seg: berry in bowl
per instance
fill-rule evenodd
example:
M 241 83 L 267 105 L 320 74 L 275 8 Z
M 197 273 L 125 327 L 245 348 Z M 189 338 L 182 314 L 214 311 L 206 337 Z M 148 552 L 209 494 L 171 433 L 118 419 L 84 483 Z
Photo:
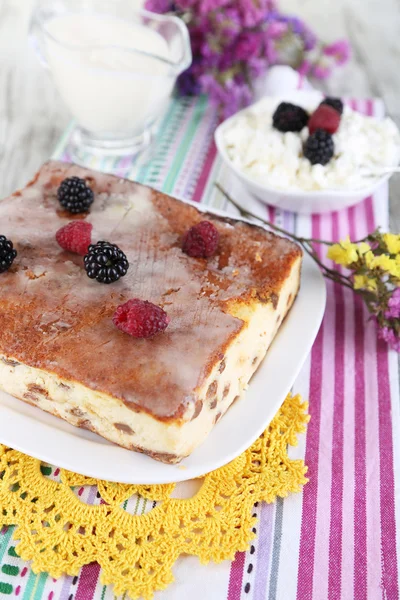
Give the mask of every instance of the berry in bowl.
M 318 93 L 297 92 L 289 98 L 266 97 L 223 122 L 216 130 L 215 139 L 220 156 L 228 167 L 242 182 L 247 190 L 263 202 L 283 209 L 306 214 L 334 211 L 353 205 L 372 194 L 388 179 L 400 160 L 400 134 L 394 122 L 389 118 L 381 119 L 356 112 L 337 98 L 324 98 Z

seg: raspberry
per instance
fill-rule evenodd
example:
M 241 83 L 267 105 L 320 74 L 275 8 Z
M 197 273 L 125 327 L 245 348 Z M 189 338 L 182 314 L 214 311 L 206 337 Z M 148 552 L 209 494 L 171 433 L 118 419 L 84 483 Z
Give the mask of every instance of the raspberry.
M 310 161 L 312 165 L 319 164 L 324 165 L 328 163 L 334 154 L 334 143 L 331 135 L 327 132 L 321 129 L 317 129 L 307 140 L 304 147 L 304 156 Z
M 170 320 L 166 312 L 160 307 L 149 302 L 138 299 L 132 299 L 121 305 L 117 308 L 113 316 L 113 322 L 116 327 L 125 333 L 137 338 L 146 338 L 151 337 L 160 332 L 164 331 L 168 325 Z
M 321 105 L 327 105 L 333 108 L 341 115 L 342 115 L 344 107 L 342 100 L 340 98 L 332 97 L 326 97 L 321 103 Z
M 85 221 L 73 221 L 61 228 L 56 233 L 56 239 L 59 245 L 65 250 L 79 254 L 83 256 L 87 253 L 88 247 L 91 243 L 91 239 L 92 225 Z
M 93 192 L 84 179 L 75 176 L 64 179 L 58 188 L 57 195 L 59 201 L 62 206 L 71 213 L 75 213 L 75 214 L 87 212 L 94 200 L 94 196 Z
M 281 132 L 299 132 L 308 124 L 309 116 L 307 113 L 302 107 L 286 102 L 281 102 L 273 115 L 273 126 Z
M 321 104 L 312 115 L 310 119 L 308 124 L 310 135 L 314 133 L 317 129 L 321 129 L 326 131 L 331 134 L 333 134 L 338 130 L 340 123 L 340 116 L 338 112 L 333 108 L 325 104 Z
M 200 258 L 204 258 L 212 256 L 216 252 L 219 241 L 219 233 L 216 227 L 209 221 L 202 221 L 188 230 L 183 239 L 182 250 L 191 257 Z

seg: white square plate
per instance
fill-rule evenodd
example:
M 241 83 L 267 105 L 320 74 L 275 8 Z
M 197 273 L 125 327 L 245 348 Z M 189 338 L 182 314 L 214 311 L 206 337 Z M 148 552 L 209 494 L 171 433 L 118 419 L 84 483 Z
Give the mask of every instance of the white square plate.
M 31 406 L 0 391 L 0 443 L 57 466 L 81 474 L 105 480 L 133 484 L 158 484 L 182 481 L 199 477 L 228 463 L 249 447 L 266 428 L 279 409 L 307 357 L 319 329 L 325 309 L 326 291 L 324 280 L 318 266 L 306 255 L 303 263 L 300 292 L 289 314 L 282 325 L 265 358 L 254 376 L 244 397 L 232 406 L 200 447 L 178 465 L 167 465 L 135 452 L 119 447 L 92 433 L 75 427 L 60 419 Z M 233 217 L 224 212 L 190 203 L 200 210 L 222 216 Z

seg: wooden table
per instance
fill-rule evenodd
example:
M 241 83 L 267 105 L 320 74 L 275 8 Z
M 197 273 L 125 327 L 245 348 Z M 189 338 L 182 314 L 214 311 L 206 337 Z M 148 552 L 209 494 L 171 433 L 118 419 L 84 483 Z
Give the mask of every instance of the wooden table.
M 58 139 L 69 120 L 68 114 L 60 101 L 49 77 L 39 64 L 27 39 L 27 28 L 33 0 L 0 0 L 0 198 L 26 183 L 41 163 L 49 157 Z M 324 39 L 331 40 L 341 37 L 350 37 L 353 47 L 353 58 L 351 63 L 329 80 L 326 90 L 338 94 L 361 96 L 380 96 L 385 100 L 389 112 L 400 126 L 400 109 L 398 101 L 400 94 L 400 40 L 398 34 L 400 27 L 399 0 L 335 0 L 333 8 L 331 0 L 281 0 L 281 7 L 290 12 L 303 16 Z M 391 184 L 391 202 L 392 230 L 400 231 L 400 176 L 395 176 Z

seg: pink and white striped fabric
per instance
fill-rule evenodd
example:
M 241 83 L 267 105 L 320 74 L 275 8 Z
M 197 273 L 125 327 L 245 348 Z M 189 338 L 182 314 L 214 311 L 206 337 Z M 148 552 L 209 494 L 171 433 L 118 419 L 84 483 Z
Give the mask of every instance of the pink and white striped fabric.
M 178 583 L 164 594 L 164 598 L 204 597 L 208 599 L 247 600 L 396 600 L 400 598 L 398 565 L 399 547 L 400 423 L 397 355 L 377 339 L 375 328 L 361 302 L 351 291 L 328 282 L 328 298 L 326 315 L 310 356 L 293 388 L 309 399 L 311 419 L 307 433 L 291 455 L 304 458 L 309 468 L 309 482 L 301 495 L 296 495 L 272 505 L 255 506 L 255 512 L 259 517 L 258 536 L 247 553 L 238 553 L 228 572 L 226 565 L 216 567 L 180 566 L 176 573 Z M 336 241 L 348 235 L 353 239 L 359 239 L 379 226 L 388 230 L 388 191 L 385 186 L 373 197 L 356 206 L 338 213 L 313 217 L 298 216 L 263 207 L 265 217 L 302 235 Z M 217 179 L 234 195 L 243 194 L 224 169 L 213 162 L 208 179 Z M 367 114 L 382 116 L 383 107 L 380 101 L 352 101 L 353 107 Z M 195 198 L 216 205 L 219 195 L 204 183 L 204 192 Z
M 311 419 L 306 437 L 292 455 L 304 457 L 309 469 L 310 481 L 301 495 L 277 502 L 274 507 L 261 506 L 258 540 L 248 553 L 238 554 L 231 567 L 227 598 L 233 600 L 248 598 L 255 600 L 296 600 L 381 599 L 394 600 L 399 598 L 399 501 L 400 451 L 398 366 L 396 354 L 388 351 L 387 345 L 377 340 L 375 327 L 359 299 L 347 290 L 328 281 L 328 298 L 325 318 L 309 358 L 293 389 L 309 398 Z M 336 241 L 348 235 L 353 239 L 359 239 L 379 226 L 388 230 L 388 189 L 383 187 L 375 196 L 348 210 L 323 216 L 299 217 L 264 208 L 265 216 L 305 236 Z M 379 101 L 352 101 L 353 107 L 367 114 L 382 115 L 383 107 Z
M 293 495 L 272 505 L 261 504 L 254 507 L 254 514 L 258 516 L 257 536 L 247 552 L 238 553 L 232 563 L 201 565 L 195 557 L 182 557 L 174 567 L 175 582 L 166 591 L 156 594 L 156 600 L 346 600 L 399 600 L 400 444 L 399 388 L 397 356 L 377 339 L 376 331 L 360 301 L 350 291 L 328 283 L 328 299 L 325 317 L 312 351 L 292 389 L 310 400 L 311 419 L 306 435 L 300 436 L 298 447 L 289 449 L 293 457 L 306 459 L 310 480 L 301 494 Z M 217 158 L 212 138 L 217 116 L 208 108 L 204 98 L 174 101 L 161 124 L 152 160 L 133 163 L 126 160 L 113 165 L 92 160 L 92 167 L 114 171 L 176 195 L 235 212 L 215 189 L 214 182 L 218 181 L 236 197 L 243 193 Z M 64 577 L 56 581 L 44 574 L 34 575 L 12 550 L 11 531 L 3 529 L 0 533 L 0 595 L 19 596 L 25 600 L 114 600 L 113 587 L 100 585 L 98 565 L 93 564 L 83 568 L 79 577 Z M 304 217 L 261 207 L 266 217 L 302 235 L 336 241 L 345 236 L 358 239 L 379 226 L 388 230 L 388 192 L 384 187 L 375 196 L 348 210 L 323 216 Z M 383 107 L 379 101 L 352 102 L 357 109 L 368 114 L 382 115 Z M 68 160 L 68 132 L 54 155 Z

